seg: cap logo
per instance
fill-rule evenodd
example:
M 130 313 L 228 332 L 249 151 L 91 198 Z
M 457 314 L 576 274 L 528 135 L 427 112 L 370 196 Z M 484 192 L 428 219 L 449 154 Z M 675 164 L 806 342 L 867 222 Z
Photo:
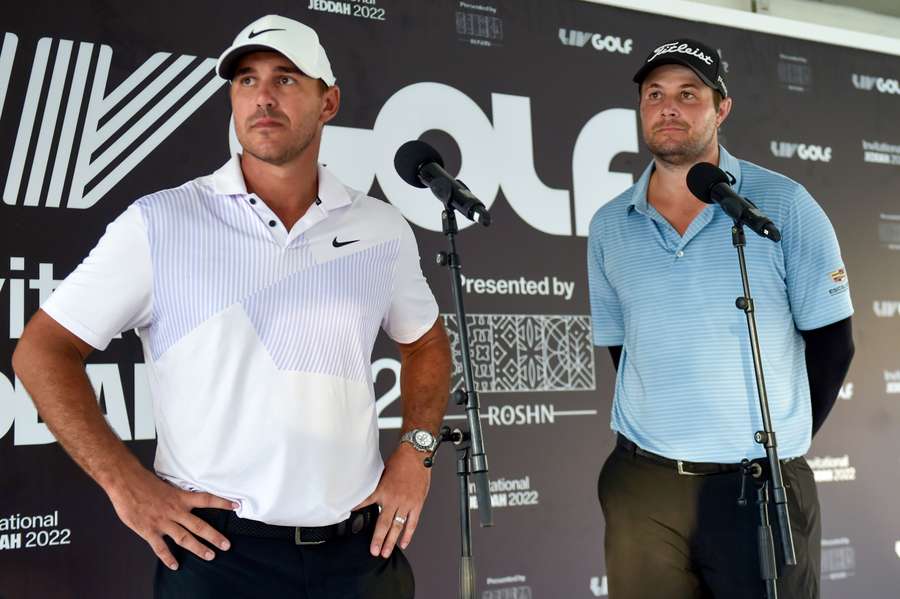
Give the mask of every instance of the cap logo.
M 663 54 L 676 53 L 691 55 L 709 65 L 713 64 L 714 59 L 698 48 L 693 48 L 689 45 L 684 43 L 679 44 L 675 43 L 667 43 L 655 49 L 652 56 L 647 61 L 648 63 Z
M 269 29 L 265 29 L 257 32 L 251 31 L 248 36 L 248 39 L 251 39 L 255 37 L 264 33 L 275 31 L 285 31 L 285 29 L 271 28 Z

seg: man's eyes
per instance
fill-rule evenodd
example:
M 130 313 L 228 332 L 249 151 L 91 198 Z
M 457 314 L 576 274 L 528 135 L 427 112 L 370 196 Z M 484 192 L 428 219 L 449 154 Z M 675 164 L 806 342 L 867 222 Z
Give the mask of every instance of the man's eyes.
M 238 79 L 238 83 L 242 86 L 247 87 L 253 85 L 257 83 L 257 78 L 252 76 L 243 76 Z M 279 85 L 288 86 L 295 85 L 297 82 L 295 78 L 288 76 L 282 76 L 277 78 L 277 82 Z

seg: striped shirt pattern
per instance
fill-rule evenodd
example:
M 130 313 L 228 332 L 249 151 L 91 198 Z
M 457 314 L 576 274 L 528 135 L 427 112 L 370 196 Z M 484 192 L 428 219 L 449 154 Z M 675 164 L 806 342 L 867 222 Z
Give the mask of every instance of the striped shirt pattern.
M 282 247 L 272 242 L 264 222 L 237 200 L 210 195 L 197 179 L 178 188 L 146 196 L 137 202 L 147 227 L 153 267 L 153 309 L 148 333 L 153 359 L 157 360 L 174 344 L 212 316 L 234 304 L 241 303 L 276 365 L 283 369 L 328 374 L 365 382 L 371 377 L 368 356 L 389 303 L 396 268 L 399 243 L 396 239 L 317 265 L 303 233 Z
M 739 266 L 731 235 L 732 220 L 716 205 L 706 206 L 682 236 L 647 202 L 646 192 L 653 167 L 651 163 L 636 184 L 597 211 L 591 223 L 587 255 L 594 344 L 601 346 L 623 345 L 612 410 L 611 426 L 645 449 L 674 459 L 731 463 L 765 454 L 752 437 L 762 426 L 745 314 L 735 307 L 735 299 L 743 294 Z M 836 237 L 825 213 L 801 185 L 779 174 L 734 158 L 720 147 L 720 167 L 735 176 L 734 190 L 755 202 L 783 232 L 783 240 L 776 244 L 747 230 L 746 256 L 751 290 L 755 305 L 767 392 L 782 457 L 802 456 L 808 449 L 811 435 L 811 411 L 803 341 L 798 331 L 819 328 L 853 314 L 847 281 L 832 275 L 844 267 Z
M 282 369 L 335 375 L 349 380 L 366 381 L 371 378 L 370 354 L 389 300 L 399 244 L 396 240 L 378 245 L 360 252 L 300 271 L 266 288 L 243 301 L 244 308 L 276 365 Z
M 238 516 L 289 526 L 318 526 L 340 522 L 377 486 L 383 467 L 378 445 L 378 420 L 370 357 L 380 329 L 397 343 L 411 343 L 427 332 L 438 318 L 438 307 L 422 273 L 413 230 L 395 207 L 345 186 L 322 165 L 318 170 L 318 199 L 288 231 L 267 202 L 247 190 L 238 154 L 215 173 L 140 199 L 113 222 L 91 253 L 42 306 L 51 317 L 97 349 L 104 349 L 119 332 L 135 328 L 142 340 L 157 432 L 156 473 L 180 488 L 205 491 L 236 501 Z

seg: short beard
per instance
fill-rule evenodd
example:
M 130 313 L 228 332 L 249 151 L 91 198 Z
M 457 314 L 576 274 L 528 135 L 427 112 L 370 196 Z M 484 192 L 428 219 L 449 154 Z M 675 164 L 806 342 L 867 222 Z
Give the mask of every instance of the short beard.
M 245 140 L 241 139 L 241 135 L 238 135 L 239 142 L 246 153 L 263 162 L 275 166 L 283 166 L 301 155 L 311 144 L 316 137 L 317 129 L 316 125 L 307 121 L 297 133 L 297 137 L 292 145 L 284 148 L 276 148 L 266 152 L 259 149 L 254 148 L 251 143 L 244 143 Z M 267 110 L 263 108 L 263 116 L 268 116 Z
M 675 142 L 659 143 L 654 142 L 651 136 L 645 135 L 645 142 L 651 154 L 657 159 L 671 166 L 681 166 L 693 164 L 706 153 L 715 140 L 715 124 L 713 120 L 708 127 L 697 134 L 680 143 Z
M 248 154 L 261 161 L 274 166 L 282 166 L 290 162 L 303 153 L 311 145 L 314 135 L 312 134 L 305 134 L 297 143 L 289 147 L 278 153 L 272 151 L 267 153 L 263 153 L 255 150 L 251 147 L 243 146 L 244 151 Z

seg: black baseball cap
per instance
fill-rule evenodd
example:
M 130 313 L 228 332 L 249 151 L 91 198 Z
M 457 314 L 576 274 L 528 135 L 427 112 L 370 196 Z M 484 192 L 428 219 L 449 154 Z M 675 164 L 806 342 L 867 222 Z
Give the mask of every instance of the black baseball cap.
M 633 81 L 640 84 L 652 70 L 659 66 L 667 64 L 678 64 L 689 68 L 709 87 L 720 92 L 723 97 L 728 97 L 727 88 L 722 75 L 722 66 L 720 57 L 717 51 L 702 43 L 691 39 L 683 38 L 669 41 L 657 47 L 649 54 L 644 63 L 634 76 Z

